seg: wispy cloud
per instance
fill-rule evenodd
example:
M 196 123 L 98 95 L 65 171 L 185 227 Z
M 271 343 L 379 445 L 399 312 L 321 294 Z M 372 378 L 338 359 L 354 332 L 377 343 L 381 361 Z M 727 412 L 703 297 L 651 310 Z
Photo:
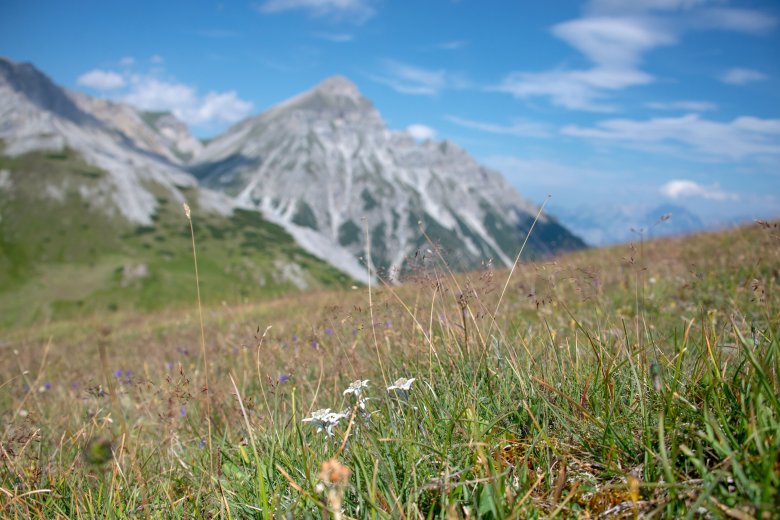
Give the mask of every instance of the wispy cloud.
M 719 79 L 725 83 L 735 85 L 743 85 L 750 83 L 767 79 L 767 75 L 759 71 L 745 68 L 732 68 L 721 75 Z
M 414 124 L 406 127 L 406 132 L 415 139 L 420 140 L 425 140 L 434 139 L 437 133 L 434 129 L 428 126 L 420 124 Z
M 490 89 L 509 93 L 518 98 L 546 97 L 554 105 L 569 109 L 602 112 L 616 111 L 618 107 L 610 101 L 616 92 L 631 87 L 646 85 L 655 81 L 654 75 L 642 68 L 643 57 L 659 47 L 676 45 L 684 32 L 692 30 L 724 30 L 758 34 L 765 32 L 778 24 L 775 18 L 758 10 L 710 7 L 705 0 L 594 0 L 585 5 L 585 16 L 554 25 L 551 29 L 552 35 L 568 44 L 580 53 L 591 63 L 590 67 L 577 69 L 561 67 L 540 71 L 514 71 Z
M 643 121 L 627 119 L 612 119 L 599 122 L 595 127 L 566 126 L 561 130 L 562 134 L 642 149 L 652 148 L 658 151 L 680 154 L 684 153 L 686 157 L 702 160 L 740 160 L 765 156 L 780 156 L 780 119 L 766 119 L 744 116 L 736 118 L 729 122 L 722 122 L 705 119 L 698 115 L 689 115 L 679 117 L 665 118 L 655 118 Z
M 455 50 L 460 49 L 468 45 L 468 42 L 464 40 L 452 40 L 454 41 L 449 41 L 438 43 L 435 47 L 442 50 Z
M 426 95 L 431 96 L 436 95 L 446 88 L 464 88 L 466 83 L 462 78 L 443 69 L 432 70 L 414 66 L 392 60 L 384 61 L 383 73 L 369 76 L 375 81 L 386 85 L 400 93 L 415 95 Z
M 645 107 L 655 110 L 674 111 L 697 112 L 714 111 L 718 109 L 718 105 L 713 102 L 681 100 L 683 101 L 661 102 L 650 102 L 646 103 Z
M 302 11 L 313 17 L 329 17 L 362 23 L 374 16 L 376 12 L 372 1 L 368 0 L 266 0 L 256 6 L 258 11 L 265 14 L 278 13 L 288 11 Z
M 691 180 L 677 179 L 668 182 L 661 186 L 660 191 L 663 195 L 672 199 L 700 198 L 717 201 L 738 200 L 740 198 L 738 194 L 725 191 L 720 188 L 718 184 L 708 186 L 700 184 Z
M 125 81 L 121 74 L 110 71 L 95 69 L 81 75 L 77 79 L 77 84 L 100 91 L 107 91 L 119 89 L 125 85 Z
M 528 98 L 537 96 L 548 97 L 552 104 L 570 109 L 593 111 L 613 111 L 616 107 L 603 101 L 608 92 L 650 83 L 655 80 L 652 75 L 639 69 L 642 55 L 649 50 L 664 45 L 670 45 L 676 42 L 676 37 L 663 26 L 645 18 L 613 17 L 589 17 L 562 23 L 552 27 L 552 33 L 582 53 L 594 65 L 590 68 L 577 70 L 557 69 L 541 72 L 517 72 L 509 75 L 494 89 L 509 93 L 519 98 Z
M 347 33 L 316 33 L 314 36 L 317 38 L 328 41 L 338 43 L 346 43 L 350 42 L 354 40 L 354 35 Z
M 488 122 L 476 121 L 455 116 L 446 116 L 446 120 L 463 127 L 495 134 L 511 135 L 521 137 L 529 137 L 540 138 L 549 137 L 551 133 L 548 125 L 536 122 L 523 120 L 517 120 L 510 125 L 502 125 Z

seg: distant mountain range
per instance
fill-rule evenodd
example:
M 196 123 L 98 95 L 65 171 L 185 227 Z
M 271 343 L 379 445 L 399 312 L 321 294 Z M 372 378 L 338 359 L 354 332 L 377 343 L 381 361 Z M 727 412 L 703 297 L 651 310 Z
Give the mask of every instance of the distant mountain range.
M 333 77 L 259 115 L 242 121 L 204 146 L 172 114 L 142 112 L 130 106 L 62 89 L 32 65 L 0 58 L 0 307 L 43 279 L 68 269 L 91 266 L 82 290 L 46 295 L 48 316 L 56 309 L 89 308 L 95 300 L 111 306 L 153 306 L 152 294 L 166 302 L 165 286 L 177 287 L 171 280 L 181 278 L 189 248 L 180 242 L 186 231 L 180 207 L 186 200 L 194 209 L 203 239 L 204 262 L 212 264 L 218 294 L 227 297 L 233 289 L 245 295 L 328 284 L 367 280 L 366 237 L 370 240 L 372 269 L 390 278 L 404 271 L 406 258 L 435 243 L 454 269 L 472 269 L 491 259 L 497 265 L 510 266 L 539 209 L 522 198 L 499 173 L 484 168 L 453 142 L 417 142 L 405 132 L 391 132 L 369 100 L 345 77 Z M 543 214 L 529 240 L 527 255 L 544 255 L 584 247 L 583 241 L 553 218 Z
M 581 206 L 574 208 L 558 208 L 556 212 L 562 223 L 583 239 L 590 245 L 603 246 L 643 239 L 683 235 L 705 230 L 709 227 L 696 215 L 682 206 L 669 204 L 662 204 L 651 208 L 621 207 L 617 205 L 601 206 Z

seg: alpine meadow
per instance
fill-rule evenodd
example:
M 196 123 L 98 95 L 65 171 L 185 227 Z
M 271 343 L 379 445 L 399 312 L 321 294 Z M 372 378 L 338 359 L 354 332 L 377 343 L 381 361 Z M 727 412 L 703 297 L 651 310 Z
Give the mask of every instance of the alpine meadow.
M 454 0 L 287 0 L 101 3 L 12 0 L 0 6 L 0 519 L 402 519 L 780 519 L 780 7 L 770 0 L 582 0 L 570 3 Z

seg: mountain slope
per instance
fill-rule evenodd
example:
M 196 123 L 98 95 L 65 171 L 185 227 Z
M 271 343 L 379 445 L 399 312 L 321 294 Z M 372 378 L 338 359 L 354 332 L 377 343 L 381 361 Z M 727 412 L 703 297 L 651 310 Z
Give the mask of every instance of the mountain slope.
M 307 92 L 293 98 L 256 117 L 245 120 L 210 142 L 189 169 L 207 186 L 234 196 L 239 204 L 260 209 L 266 217 L 281 224 L 314 253 L 323 256 L 328 252 L 340 251 L 341 257 L 359 258 L 364 255 L 366 230 L 370 237 L 373 266 L 395 273 L 403 268 L 404 260 L 420 247 L 429 248 L 419 226 L 444 249 L 445 258 L 456 268 L 472 268 L 489 259 L 510 266 L 532 222 L 538 208 L 522 199 L 500 174 L 482 167 L 463 150 L 450 142 L 417 142 L 405 133 L 390 132 L 372 104 L 344 77 L 332 77 Z M 583 242 L 554 220 L 543 215 L 529 241 L 529 253 L 540 255 L 584 246 Z M 340 268 L 349 271 L 350 267 L 341 263 Z
M 30 64 L 18 64 L 0 57 L 0 327 L 32 320 L 83 314 L 101 308 L 160 308 L 175 302 L 193 302 L 194 291 L 189 230 L 180 205 L 186 200 L 193 208 L 199 244 L 199 260 L 206 301 L 234 300 L 347 282 L 349 278 L 302 250 L 283 229 L 265 220 L 256 212 L 237 209 L 227 196 L 199 187 L 196 180 L 179 166 L 180 160 L 165 141 L 155 137 L 156 128 L 132 108 L 64 91 Z

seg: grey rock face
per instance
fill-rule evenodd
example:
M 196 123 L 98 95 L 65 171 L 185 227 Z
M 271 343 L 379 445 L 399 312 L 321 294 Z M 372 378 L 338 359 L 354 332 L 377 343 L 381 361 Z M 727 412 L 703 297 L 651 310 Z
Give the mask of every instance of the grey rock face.
M 328 79 L 309 91 L 284 102 L 261 115 L 239 123 L 207 145 L 191 169 L 206 186 L 233 195 L 241 205 L 259 209 L 293 232 L 305 227 L 317 233 L 328 249 L 345 251 L 352 257 L 364 256 L 366 233 L 370 237 L 373 266 L 393 273 L 403 268 L 404 259 L 421 247 L 428 248 L 420 227 L 445 250 L 445 258 L 457 268 L 472 268 L 489 259 L 504 265 L 511 265 L 538 208 L 521 197 L 499 173 L 485 168 L 452 142 L 418 142 L 404 132 L 390 132 L 377 111 L 349 80 L 339 76 Z M 538 253 L 580 247 L 582 242 L 553 220 L 543 216 L 537 224 L 542 236 L 533 235 L 529 246 Z

